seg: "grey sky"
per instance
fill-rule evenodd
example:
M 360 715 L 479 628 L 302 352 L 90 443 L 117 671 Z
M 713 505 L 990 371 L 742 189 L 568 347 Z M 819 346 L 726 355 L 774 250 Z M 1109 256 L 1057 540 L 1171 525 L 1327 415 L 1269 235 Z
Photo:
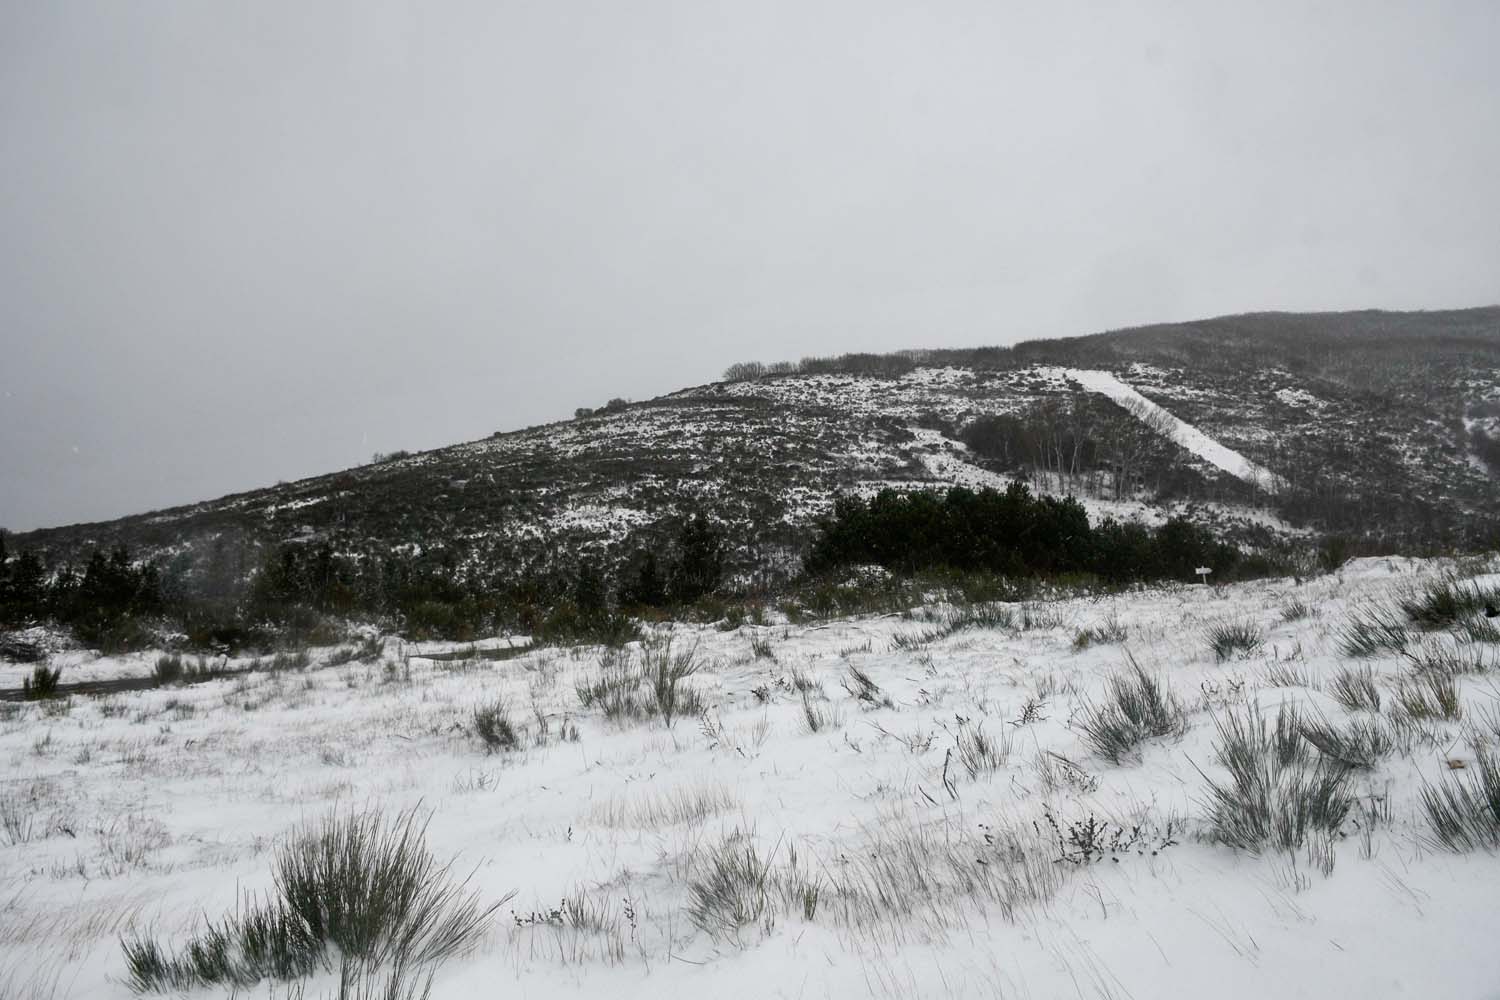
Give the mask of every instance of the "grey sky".
M 1325 3 L 679 2 L 273 3 L 0 1 L 0 525 L 18 529 L 120 515 L 346 467 L 379 450 L 426 448 L 558 418 L 616 395 L 640 398 L 714 379 L 729 362 L 864 350 L 993 343 L 1253 309 L 1436 308 L 1500 302 L 1500 2 Z

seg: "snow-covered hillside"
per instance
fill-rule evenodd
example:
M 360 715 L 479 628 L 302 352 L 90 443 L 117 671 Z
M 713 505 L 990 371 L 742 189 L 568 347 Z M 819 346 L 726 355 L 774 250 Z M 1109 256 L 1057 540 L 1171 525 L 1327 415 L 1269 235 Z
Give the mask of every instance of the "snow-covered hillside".
M 0 995 L 52 999 L 129 997 L 119 936 L 145 931 L 172 945 L 270 886 L 273 852 L 298 825 L 362 807 L 430 812 L 426 842 L 488 901 L 515 891 L 475 950 L 438 968 L 432 997 L 1047 997 L 1494 996 L 1500 973 L 1493 923 L 1500 860 L 1494 852 L 1453 853 L 1434 845 L 1418 799 L 1423 785 L 1469 774 L 1484 742 L 1500 740 L 1490 676 L 1454 674 L 1462 718 L 1425 720 L 1349 781 L 1354 805 L 1336 835 L 1255 856 L 1210 841 L 1210 781 L 1225 782 L 1215 722 L 1297 705 L 1304 718 L 1394 727 L 1396 696 L 1412 684 L 1411 661 L 1390 650 L 1360 664 L 1343 655 L 1339 633 L 1351 615 L 1451 569 L 1446 564 L 1368 559 L 1307 583 L 1268 581 L 1218 588 L 1175 586 L 1111 598 L 978 608 L 920 607 L 910 614 L 798 626 L 662 627 L 677 651 L 693 650 L 700 670 L 682 683 L 703 696 L 703 710 L 668 727 L 658 716 L 607 718 L 579 694 L 627 665 L 599 648 L 541 649 L 507 661 L 436 662 L 391 640 L 383 663 L 349 663 L 93 699 L 1 706 Z M 1132 661 L 1160 680 L 1185 710 L 1182 726 L 1111 762 L 1085 738 L 1089 706 L 1103 706 Z M 735 912 L 702 908 L 724 858 L 754 858 L 765 878 Z M 523 746 L 488 754 L 474 734 L 474 708 L 503 699 Z M 1495 646 L 1435 634 L 1413 641 L 1417 656 L 1450 648 L 1477 668 L 1494 663 Z M 1381 710 L 1347 709 L 1336 681 L 1369 665 Z M 1217 661 L 1205 633 L 1230 623 L 1263 640 Z M 333 996 L 332 973 L 297 988 L 262 983 L 240 996 Z

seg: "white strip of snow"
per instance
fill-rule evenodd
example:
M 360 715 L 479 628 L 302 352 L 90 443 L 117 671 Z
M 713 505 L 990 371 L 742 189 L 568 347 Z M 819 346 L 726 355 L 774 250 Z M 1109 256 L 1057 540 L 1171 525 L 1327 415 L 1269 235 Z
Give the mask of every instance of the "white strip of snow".
M 1284 486 L 1284 481 L 1269 470 L 1250 461 L 1169 412 L 1109 372 L 1063 368 L 1046 368 L 1040 370 L 1050 377 L 1076 382 L 1087 390 L 1107 396 L 1143 422 L 1157 423 L 1173 441 L 1214 466 L 1269 493 L 1274 493 Z

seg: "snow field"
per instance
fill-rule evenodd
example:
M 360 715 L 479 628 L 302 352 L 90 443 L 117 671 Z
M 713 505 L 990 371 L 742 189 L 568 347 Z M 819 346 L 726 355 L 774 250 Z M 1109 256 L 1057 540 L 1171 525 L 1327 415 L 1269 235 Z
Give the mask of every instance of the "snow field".
M 0 707 L 5 832 L 0 834 L 0 993 L 25 997 L 128 997 L 118 937 L 132 927 L 180 944 L 208 916 L 231 913 L 241 893 L 268 890 L 273 848 L 301 823 L 363 806 L 430 811 L 427 844 L 488 901 L 515 891 L 477 951 L 438 969 L 432 996 L 1033 997 L 1495 996 L 1500 969 L 1492 928 L 1500 861 L 1493 853 L 1454 855 L 1428 842 L 1419 789 L 1473 757 L 1470 735 L 1497 698 L 1491 674 L 1458 678 L 1465 715 L 1354 778 L 1360 805 L 1332 850 L 1332 872 L 1308 851 L 1253 856 L 1204 841 L 1207 781 L 1225 776 L 1214 756 L 1215 720 L 1255 702 L 1272 717 L 1284 702 L 1339 722 L 1355 716 L 1329 694 L 1333 677 L 1355 665 L 1341 653 L 1338 631 L 1350 613 L 1447 570 L 1438 562 L 1362 560 L 1319 580 L 1155 589 L 1120 596 L 991 609 L 955 632 L 943 626 L 962 610 L 941 607 L 806 626 L 671 627 L 674 649 L 694 649 L 700 670 L 682 683 L 702 694 L 708 710 L 667 728 L 660 718 L 608 720 L 576 692 L 601 676 L 599 648 L 540 649 L 513 660 L 440 663 L 388 647 L 388 662 L 249 676 L 112 697 Z M 1186 735 L 1150 740 L 1119 766 L 1091 754 L 1079 723 L 1133 657 L 1186 705 Z M 753 857 L 765 878 L 729 919 L 709 893 L 716 861 Z M 466 731 L 474 707 L 503 698 L 524 749 L 490 754 Z M 1070 860 L 1069 828 L 1093 819 L 1130 844 L 1109 857 Z M 1265 645 L 1220 664 L 1204 634 L 1224 622 L 1253 625 Z M 243 996 L 336 996 L 331 974 L 296 988 L 263 983 Z M 1367 661 L 1387 695 L 1408 668 L 1395 653 Z M 1299 600 L 1310 616 L 1284 622 L 1281 609 Z M 855 667 L 879 690 L 861 701 Z M 1078 644 L 1085 627 L 1114 638 Z

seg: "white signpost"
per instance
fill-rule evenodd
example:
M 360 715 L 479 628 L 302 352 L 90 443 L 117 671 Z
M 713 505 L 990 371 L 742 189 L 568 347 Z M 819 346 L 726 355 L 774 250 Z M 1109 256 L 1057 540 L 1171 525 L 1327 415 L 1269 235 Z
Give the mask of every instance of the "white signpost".
M 1199 575 L 1203 584 L 1206 585 L 1208 575 L 1213 571 L 1208 567 L 1197 567 L 1195 573 Z

